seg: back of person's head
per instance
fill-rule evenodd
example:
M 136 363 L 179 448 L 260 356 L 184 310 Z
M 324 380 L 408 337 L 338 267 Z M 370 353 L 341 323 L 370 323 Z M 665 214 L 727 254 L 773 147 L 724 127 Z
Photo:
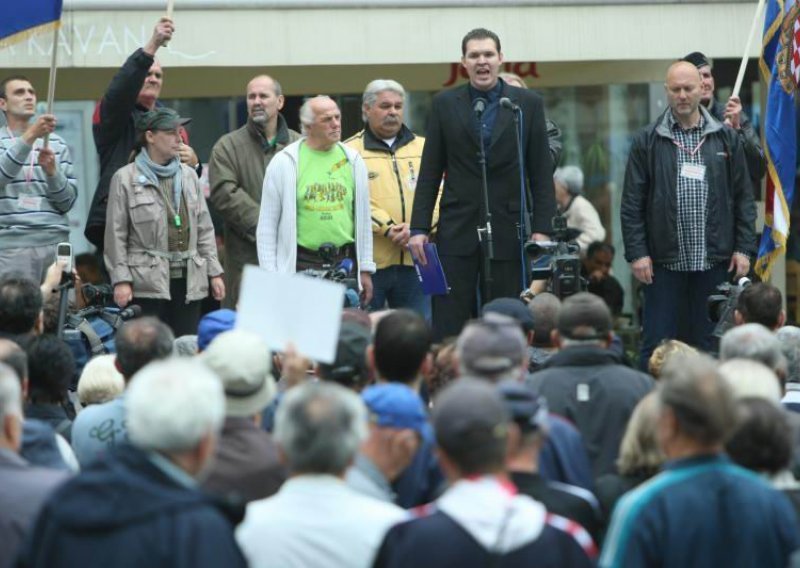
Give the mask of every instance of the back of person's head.
M 39 284 L 21 275 L 11 274 L 0 279 L 0 332 L 11 335 L 25 334 L 33 332 L 42 309 L 43 300 Z
M 519 434 L 512 434 L 509 444 L 509 454 L 524 454 L 531 451 L 538 452 L 542 448 L 549 433 L 550 421 L 547 403 L 545 398 L 539 395 L 525 383 L 517 381 L 505 381 L 497 384 L 497 390 L 505 404 L 513 429 Z
M 451 337 L 438 344 L 432 346 L 433 363 L 426 377 L 425 376 L 429 396 L 433 398 L 445 387 L 456 379 L 458 374 L 457 363 L 457 359 L 455 353 L 456 343 L 456 338 Z
M 612 322 L 612 316 L 610 310 L 606 304 L 599 296 L 586 292 L 582 292 L 569 297 L 564 301 L 559 311 L 557 326 L 561 348 L 587 344 L 607 345 L 611 338 Z
M 0 362 L 9 366 L 16 374 L 19 380 L 24 382 L 28 377 L 28 361 L 27 354 L 23 348 L 17 343 L 8 339 L 0 338 Z
M 694 355 L 698 353 L 696 349 L 681 341 L 674 339 L 670 339 L 663 342 L 658 346 L 654 350 L 648 362 L 648 371 L 654 378 L 658 379 L 665 364 L 673 357 L 679 355 Z
M 650 477 L 656 474 L 667 459 L 659 445 L 658 438 L 658 427 L 659 413 L 658 396 L 656 392 L 651 392 L 638 402 L 628 422 L 620 446 L 620 453 L 616 463 L 618 471 L 621 475 Z
M 370 329 L 359 322 L 346 320 L 341 323 L 334 362 L 328 363 L 318 363 L 317 372 L 321 379 L 337 383 L 355 391 L 360 391 L 367 384 L 369 377 L 369 368 L 367 362 L 367 352 L 371 339 Z
M 519 324 L 512 318 L 495 313 L 488 313 L 482 319 L 469 322 L 464 328 L 458 338 L 456 345 L 456 354 L 460 376 L 468 375 L 496 382 L 509 379 L 518 381 L 523 371 L 527 368 L 528 356 L 526 339 Z
M 94 357 L 87 362 L 82 371 L 77 386 L 77 393 L 81 406 L 85 407 L 94 404 L 100 404 L 111 400 L 123 392 L 125 387 L 124 379 L 115 365 L 115 354 L 103 354 Z
M 756 397 L 767 400 L 775 404 L 779 404 L 782 397 L 781 382 L 775 373 L 763 364 L 757 361 L 745 359 L 731 359 L 726 361 L 719 366 L 719 372 L 725 379 L 733 391 L 734 395 L 737 399 Z
M 144 450 L 175 454 L 192 451 L 207 437 L 218 435 L 224 419 L 224 397 L 221 381 L 199 361 L 175 358 L 149 364 L 137 374 L 136 380 L 130 383 L 125 400 L 127 411 L 127 427 L 130 440 L 137 447 Z
M 339 476 L 349 467 L 367 433 L 367 411 L 360 397 L 352 391 L 334 383 L 324 382 L 309 382 L 288 391 L 277 410 L 274 433 L 275 440 L 285 455 L 289 469 L 296 474 L 327 474 Z
M 787 370 L 786 381 L 793 383 L 800 383 L 800 328 L 793 326 L 784 326 L 777 331 L 775 335 L 781 346 L 781 352 L 786 360 Z
M 572 195 L 579 195 L 582 193 L 584 182 L 584 175 L 582 171 L 579 167 L 572 165 L 568 165 L 556 169 L 553 175 L 555 181 L 564 187 Z
M 70 347 L 63 341 L 52 335 L 43 335 L 31 338 L 26 347 L 28 362 L 29 391 L 28 398 L 33 404 L 46 404 L 61 403 L 67 400 L 67 390 L 75 374 L 75 361 Z
M 738 321 L 745 323 L 758 323 L 774 331 L 783 324 L 785 317 L 783 310 L 783 302 L 780 290 L 771 284 L 761 282 L 752 284 L 743 289 L 738 297 L 736 310 L 738 314 Z
M 209 312 L 201 318 L 198 325 L 197 340 L 197 349 L 200 353 L 207 348 L 218 334 L 234 329 L 237 313 L 233 310 L 224 308 Z
M 532 339 L 532 333 L 534 329 L 534 322 L 533 317 L 530 311 L 523 301 L 518 298 L 512 298 L 505 297 L 494 299 L 483 306 L 481 315 L 485 316 L 490 313 L 494 313 L 506 316 L 511 318 L 518 322 L 526 336 Z
M 198 354 L 198 339 L 197 335 L 184 335 L 176 338 L 173 342 L 173 351 L 175 356 L 182 357 L 192 357 Z
M 594 241 L 587 246 L 586 258 L 591 259 L 597 252 L 606 252 L 610 254 L 613 259 L 615 252 L 615 247 L 612 245 L 603 241 Z
M 561 306 L 561 302 L 559 298 L 551 293 L 542 293 L 535 296 L 528 305 L 529 310 L 533 316 L 534 326 L 533 346 L 542 347 L 549 347 L 553 346 L 552 339 L 552 332 L 557 328 L 558 317 Z
M 424 318 L 415 312 L 405 309 L 399 309 L 393 311 L 381 319 L 376 326 L 373 341 L 374 364 L 379 374 L 383 379 L 409 384 L 419 377 L 421 367 L 429 354 L 432 342 L 432 332 Z
M 780 342 L 775 334 L 761 324 L 751 323 L 732 328 L 725 333 L 720 342 L 719 358 L 722 362 L 732 359 L 748 359 L 760 362 L 784 378 L 786 374 L 786 361 L 782 354 Z
M 17 452 L 21 442 L 21 425 L 23 417 L 21 387 L 15 372 L 7 365 L 0 363 L 0 448 L 7 448 Z
M 232 330 L 218 335 L 200 356 L 201 360 L 221 379 L 226 399 L 226 415 L 236 417 L 251 417 L 261 413 L 274 398 L 276 389 L 271 373 L 271 354 L 268 344 L 259 336 L 250 332 L 239 330 Z
M 658 397 L 662 413 L 669 412 L 673 415 L 675 428 L 685 439 L 693 441 L 696 445 L 708 448 L 724 443 L 731 435 L 737 424 L 737 409 L 733 392 L 718 370 L 716 362 L 704 355 L 676 357 L 664 367 L 658 392 Z
M 789 467 L 792 455 L 792 431 L 785 411 L 778 406 L 760 398 L 744 398 L 738 401 L 739 412 L 739 423 L 733 435 L 727 442 L 725 447 L 728 454 L 733 461 L 746 468 L 757 472 L 773 475 Z
M 129 381 L 136 373 L 150 362 L 166 358 L 172 355 L 173 349 L 174 335 L 168 326 L 155 317 L 143 317 L 126 322 L 120 329 L 115 338 L 117 365 L 125 380 Z
M 494 386 L 484 381 L 471 378 L 462 378 L 445 388 L 436 399 L 432 415 L 432 421 L 438 446 L 450 461 L 457 467 L 459 476 L 463 477 L 475 474 L 496 473 L 504 469 L 509 419 L 509 414 L 500 395 Z

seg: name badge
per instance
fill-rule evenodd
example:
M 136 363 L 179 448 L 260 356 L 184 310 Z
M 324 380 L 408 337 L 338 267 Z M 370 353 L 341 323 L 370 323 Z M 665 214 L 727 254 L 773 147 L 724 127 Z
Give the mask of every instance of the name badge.
M 19 196 L 17 200 L 17 204 L 20 209 L 27 210 L 37 210 L 41 209 L 41 204 L 42 198 L 37 196 Z
M 580 402 L 588 402 L 590 399 L 590 392 L 589 385 L 581 383 L 577 385 L 576 399 Z
M 703 181 L 705 179 L 706 167 L 705 165 L 694 164 L 684 163 L 681 168 L 680 176 L 685 178 L 699 181 Z

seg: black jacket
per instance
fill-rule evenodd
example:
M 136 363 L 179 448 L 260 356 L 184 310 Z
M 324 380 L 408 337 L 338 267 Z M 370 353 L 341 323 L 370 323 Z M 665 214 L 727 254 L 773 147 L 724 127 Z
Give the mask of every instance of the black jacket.
M 677 222 L 678 213 L 677 192 L 677 149 L 667 122 L 668 109 L 660 118 L 637 133 L 632 142 L 625 177 L 621 206 L 621 220 L 626 260 L 630 262 L 648 256 L 657 264 L 669 264 L 677 262 L 679 253 Z M 728 261 L 734 252 L 741 252 L 753 256 L 756 251 L 754 226 L 755 220 L 755 207 L 742 145 L 736 131 L 719 123 L 701 106 L 706 123 L 701 151 L 707 168 L 708 192 L 706 227 L 706 247 L 708 258 L 712 263 Z
M 528 380 L 533 388 L 547 400 L 549 409 L 573 422 L 581 433 L 590 459 L 595 477 L 614 471 L 620 443 L 632 411 L 641 399 L 652 390 L 654 383 L 650 376 L 623 365 L 620 356 L 600 346 L 586 345 L 568 347 L 553 355 L 545 364 L 543 369 L 531 375 Z
M 478 249 L 477 225 L 483 224 L 482 205 L 481 172 L 478 159 L 479 147 L 477 128 L 467 84 L 438 94 L 434 97 L 423 152 L 411 219 L 411 230 L 430 232 L 434 208 L 443 176 L 444 184 L 441 200 L 437 242 L 441 254 L 460 256 L 473 255 Z M 520 184 L 515 131 L 512 111 L 500 107 L 494 127 L 487 162 L 487 172 L 495 254 L 497 260 L 511 260 L 519 257 L 518 227 L 520 216 Z M 524 134 L 523 146 L 526 180 L 533 196 L 531 226 L 534 232 L 550 233 L 555 201 L 552 174 L 553 170 L 541 97 L 532 92 L 503 84 L 501 97 L 508 97 L 523 110 Z
M 234 538 L 234 523 L 239 518 L 227 516 L 199 491 L 182 486 L 153 464 L 142 450 L 127 445 L 117 449 L 113 458 L 97 461 L 60 487 L 44 506 L 25 549 L 19 566 L 56 568 L 60 567 L 91 566 L 189 568 L 245 567 L 245 561 Z

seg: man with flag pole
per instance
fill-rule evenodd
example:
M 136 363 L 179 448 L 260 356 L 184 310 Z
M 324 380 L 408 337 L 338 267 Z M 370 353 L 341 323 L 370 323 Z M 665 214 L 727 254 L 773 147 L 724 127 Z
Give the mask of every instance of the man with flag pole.
M 7 125 L 0 129 L 0 274 L 20 273 L 38 283 L 42 281 L 47 269 L 55 259 L 57 243 L 68 240 L 69 224 L 66 213 L 72 208 L 77 196 L 77 186 L 69 150 L 63 139 L 53 133 L 57 122 L 52 112 L 53 95 L 55 88 L 55 65 L 57 50 L 57 36 L 62 7 L 62 0 L 32 0 L 9 11 L 0 22 L 0 48 L 20 41 L 35 33 L 50 29 L 54 31 L 48 100 L 48 111 L 34 119 L 38 95 L 30 81 L 22 75 L 8 76 L 0 82 L 0 109 L 4 113 Z
M 764 118 L 764 136 L 763 145 L 767 162 L 765 221 L 755 267 L 756 272 L 764 279 L 768 279 L 775 259 L 785 252 L 789 231 L 789 213 L 794 194 L 797 162 L 797 100 L 800 75 L 800 46 L 798 42 L 798 30 L 800 26 L 800 3 L 796 0 L 769 0 L 766 11 L 761 58 L 759 64 L 761 74 L 767 86 L 767 100 Z

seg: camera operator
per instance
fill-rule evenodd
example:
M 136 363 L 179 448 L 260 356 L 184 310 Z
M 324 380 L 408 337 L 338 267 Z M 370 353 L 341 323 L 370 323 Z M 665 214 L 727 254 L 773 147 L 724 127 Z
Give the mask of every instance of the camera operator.
M 619 282 L 610 272 L 615 254 L 615 248 L 611 245 L 601 241 L 595 241 L 588 246 L 583 263 L 582 276 L 587 280 L 587 291 L 600 297 L 604 300 L 615 317 L 621 314 L 624 303 L 624 290 Z
M 527 304 L 537 294 L 546 291 L 550 292 L 562 300 L 570 296 L 586 290 L 586 282 L 582 275 L 582 266 L 580 256 L 580 246 L 577 241 L 581 230 L 567 227 L 567 219 L 563 214 L 558 213 L 551 219 L 552 228 L 551 241 L 529 241 L 525 246 L 526 252 L 532 261 L 532 282 L 528 290 L 524 291 L 519 297 Z
M 744 288 L 738 296 L 734 318 L 736 326 L 748 323 L 758 323 L 775 332 L 784 325 L 786 317 L 783 305 L 781 292 L 776 287 L 766 283 L 755 283 Z

